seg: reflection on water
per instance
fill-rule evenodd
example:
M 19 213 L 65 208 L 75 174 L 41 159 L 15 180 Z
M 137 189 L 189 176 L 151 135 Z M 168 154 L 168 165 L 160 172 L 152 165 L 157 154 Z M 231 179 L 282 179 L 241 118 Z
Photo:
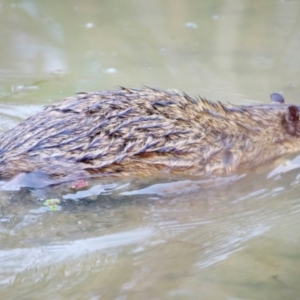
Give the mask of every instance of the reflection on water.
M 42 268 L 50 266 L 55 262 L 56 264 L 67 261 L 70 259 L 77 259 L 97 251 L 104 250 L 111 248 L 117 248 L 140 242 L 144 239 L 149 238 L 152 232 L 150 228 L 142 228 L 129 231 L 124 231 L 120 233 L 108 235 L 103 235 L 99 237 L 62 243 L 53 243 L 50 245 L 38 247 L 24 248 L 18 248 L 11 250 L 4 250 L 0 251 L 0 259 L 2 270 L 0 274 L 0 285 L 8 285 L 14 282 L 15 278 L 15 274 L 19 274 L 37 267 Z
M 91 180 L 88 188 L 77 192 L 72 190 L 69 183 L 47 188 L 49 181 L 38 174 L 23 175 L 8 183 L 2 183 L 0 194 L 0 299 L 256 299 L 297 299 L 299 294 L 299 213 L 300 209 L 299 156 L 286 158 L 257 170 L 222 178 L 163 178 Z M 74 0 L 62 2 L 26 0 L 0 2 L 0 37 L 1 49 L 0 63 L 1 131 L 7 130 L 24 118 L 40 110 L 42 105 L 80 91 L 114 88 L 119 85 L 140 88 L 143 84 L 166 89 L 176 88 L 194 95 L 200 94 L 208 98 L 241 103 L 268 102 L 270 92 L 282 91 L 288 102 L 297 104 L 299 95 L 299 1 L 218 0 L 206 1 L 133 1 L 129 2 L 88 0 L 83 3 Z M 53 198 L 61 200 L 61 211 L 51 211 L 42 201 Z
M 111 183 L 94 180 L 86 191 L 72 192 L 68 184 L 41 190 L 21 190 L 17 192 L 6 192 L 7 201 L 2 209 L 0 238 L 2 242 L 0 253 L 1 268 L 0 281 L 4 295 L 18 297 L 35 282 L 35 292 L 28 294 L 34 297 L 35 293 L 44 293 L 52 299 L 56 294 L 55 286 L 60 286 L 62 298 L 77 294 L 79 299 L 87 295 L 108 298 L 122 297 L 137 298 L 197 298 L 200 292 L 210 299 L 234 296 L 243 298 L 258 295 L 273 299 L 282 299 L 282 288 L 293 298 L 299 293 L 298 283 L 294 278 L 299 275 L 299 265 L 297 260 L 299 245 L 297 230 L 300 209 L 298 184 L 292 184 L 299 175 L 299 169 L 292 169 L 280 178 L 266 179 L 271 167 L 254 174 L 209 180 L 166 180 L 160 183 L 153 182 L 145 187 L 145 182 L 136 180 L 117 183 Z M 46 197 L 59 196 L 63 202 L 61 211 L 51 212 L 36 199 L 41 196 Z

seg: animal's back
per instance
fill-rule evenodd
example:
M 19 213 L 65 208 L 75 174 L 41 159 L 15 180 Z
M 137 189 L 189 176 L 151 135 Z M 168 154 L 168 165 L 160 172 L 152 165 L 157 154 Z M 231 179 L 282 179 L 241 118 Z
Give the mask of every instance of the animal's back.
M 178 162 L 165 154 L 174 154 L 178 157 L 189 152 L 192 145 L 201 133 L 193 127 L 193 122 L 190 118 L 193 112 L 194 103 L 176 94 L 147 89 L 139 91 L 123 89 L 114 91 L 81 94 L 75 97 L 68 98 L 56 104 L 47 107 L 40 113 L 26 120 L 0 137 L 0 151 L 1 155 L 0 170 L 2 177 L 7 178 L 21 172 L 40 170 L 52 176 L 63 176 L 68 172 L 77 176 L 85 176 L 89 173 L 102 173 L 103 175 L 140 174 L 152 173 L 156 169 L 174 168 L 171 161 Z M 188 167 L 188 160 L 185 158 L 185 164 L 181 160 L 182 167 Z M 180 168 L 179 164 L 176 168 Z
M 40 113 L 26 120 L 0 137 L 0 175 L 4 178 L 9 178 L 18 173 L 38 170 L 54 177 L 76 178 L 97 175 L 103 176 L 112 175 L 146 175 L 161 171 L 177 173 L 182 172 L 186 174 L 226 173 L 235 170 L 238 165 L 256 165 L 271 158 L 267 150 L 271 144 L 280 143 L 280 147 L 272 149 L 273 157 L 281 155 L 293 142 L 293 136 L 283 131 L 283 117 L 286 109 L 281 107 L 241 107 L 210 102 L 202 99 L 195 100 L 186 95 L 182 96 L 175 93 L 170 93 L 152 89 L 132 90 L 123 88 L 114 91 L 87 93 L 66 99 L 56 104 L 48 106 Z M 248 163 L 255 155 L 259 155 L 256 162 Z

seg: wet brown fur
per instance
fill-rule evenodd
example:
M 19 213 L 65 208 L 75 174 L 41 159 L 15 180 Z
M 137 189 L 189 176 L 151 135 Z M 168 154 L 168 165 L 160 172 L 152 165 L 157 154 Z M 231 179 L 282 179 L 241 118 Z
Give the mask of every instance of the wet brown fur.
M 298 121 L 291 132 L 286 116 L 288 107 L 284 104 L 277 105 L 237 106 L 229 104 L 216 103 L 203 99 L 193 99 L 188 96 L 147 88 L 140 90 L 122 88 L 118 90 L 79 94 L 47 107 L 40 113 L 27 119 L 0 137 L 0 177 L 10 178 L 21 172 L 40 171 L 54 178 L 76 179 L 80 177 L 101 176 L 141 176 L 162 172 L 179 173 L 193 175 L 222 174 L 231 173 L 239 169 L 245 169 L 259 165 L 284 154 L 300 150 L 300 137 L 298 137 Z

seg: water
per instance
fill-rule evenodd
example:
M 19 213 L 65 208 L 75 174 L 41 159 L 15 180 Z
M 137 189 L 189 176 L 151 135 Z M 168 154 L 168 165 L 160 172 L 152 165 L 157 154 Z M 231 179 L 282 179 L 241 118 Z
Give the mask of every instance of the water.
M 300 192 L 299 157 L 294 155 L 255 170 L 221 178 L 207 179 L 176 177 L 114 180 L 110 179 L 90 181 L 88 189 L 74 192 L 68 183 L 55 187 L 28 189 L 2 182 L 0 196 L 0 299 L 279 299 L 298 299 L 300 269 L 299 200 Z M 200 95 L 213 100 L 229 101 L 235 103 L 269 103 L 269 93 L 282 91 L 288 103 L 299 104 L 299 91 L 300 1 L 219 0 L 207 1 L 83 1 L 15 1 L 7 0 L 0 3 L 0 95 L 1 131 L 7 130 L 28 116 L 41 110 L 41 106 L 81 91 L 111 89 L 120 85 L 138 88 L 145 85 L 166 89 L 182 90 L 193 96 Z M 45 199 L 58 199 L 62 202 L 53 210 L 44 204 Z

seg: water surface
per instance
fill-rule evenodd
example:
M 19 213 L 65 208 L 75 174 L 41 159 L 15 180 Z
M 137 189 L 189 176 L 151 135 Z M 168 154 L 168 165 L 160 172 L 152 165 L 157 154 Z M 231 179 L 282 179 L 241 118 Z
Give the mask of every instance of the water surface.
M 299 284 L 300 271 L 299 199 L 300 193 L 299 156 L 293 155 L 259 169 L 221 178 L 194 178 L 176 177 L 112 180 L 92 180 L 86 190 L 74 192 L 68 183 L 59 186 L 36 189 L 7 190 L 3 185 L 0 192 L 0 299 L 255 299 L 297 299 L 300 291 Z M 5 131 L 27 117 L 41 110 L 43 105 L 81 91 L 112 89 L 118 86 L 139 88 L 144 85 L 160 88 L 184 91 L 192 96 L 200 95 L 209 99 L 227 101 L 239 104 L 269 102 L 269 94 L 276 91 L 283 93 L 288 103 L 299 104 L 300 1 L 257 1 L 259 0 L 165 1 L 67 1 L 5 0 L 0 5 L 0 41 L 1 45 L 0 68 L 0 130 Z M 61 202 L 54 212 L 43 204 L 45 199 L 58 198 Z

